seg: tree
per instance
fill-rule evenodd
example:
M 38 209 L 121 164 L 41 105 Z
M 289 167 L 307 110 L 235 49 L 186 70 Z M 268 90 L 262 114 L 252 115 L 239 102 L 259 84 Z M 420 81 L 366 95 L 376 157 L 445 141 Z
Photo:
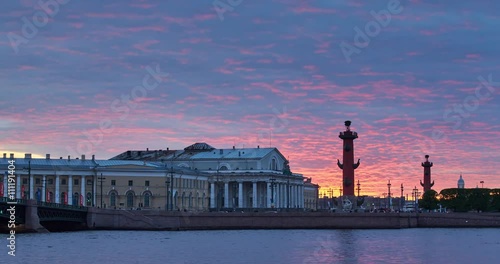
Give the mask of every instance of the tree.
M 492 189 L 491 192 L 491 209 L 495 211 L 500 211 L 500 189 Z
M 419 207 L 428 210 L 434 210 L 438 208 L 438 201 L 437 197 L 438 193 L 434 190 L 428 190 L 428 191 L 424 193 L 422 198 L 419 202 Z

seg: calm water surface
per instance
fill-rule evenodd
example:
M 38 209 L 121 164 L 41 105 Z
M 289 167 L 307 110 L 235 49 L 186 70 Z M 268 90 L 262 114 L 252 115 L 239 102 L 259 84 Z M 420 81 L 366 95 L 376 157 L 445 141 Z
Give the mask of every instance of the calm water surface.
M 500 263 L 500 229 L 403 229 L 399 230 L 252 230 L 230 231 L 183 231 L 179 232 L 159 231 L 92 231 L 40 234 L 18 234 L 16 241 L 16 257 L 7 256 L 7 248 L 3 246 L 5 254 L 0 263 L 169 263 L 265 263 L 420 263 Z

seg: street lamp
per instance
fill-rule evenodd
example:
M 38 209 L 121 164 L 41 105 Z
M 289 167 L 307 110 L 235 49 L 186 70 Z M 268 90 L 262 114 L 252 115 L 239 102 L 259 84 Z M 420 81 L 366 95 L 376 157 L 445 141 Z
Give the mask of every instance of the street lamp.
M 480 181 L 480 182 L 482 186 L 481 188 L 484 188 L 484 181 Z
M 418 211 L 418 188 L 417 190 L 416 185 L 413 190 L 414 194 L 415 210 L 417 213 Z
M 101 204 L 101 208 L 103 208 L 103 183 L 106 178 L 104 178 L 102 172 L 100 176 L 98 179 L 100 183 L 100 187 L 101 191 L 100 196 Z
M 400 205 L 400 211 L 402 210 L 403 204 L 404 195 L 403 191 L 404 191 L 403 183 L 401 183 L 401 190 Z
M 391 184 L 389 179 L 387 186 L 388 186 L 388 208 L 391 209 L 392 209 L 391 206 L 392 208 L 391 192 Z

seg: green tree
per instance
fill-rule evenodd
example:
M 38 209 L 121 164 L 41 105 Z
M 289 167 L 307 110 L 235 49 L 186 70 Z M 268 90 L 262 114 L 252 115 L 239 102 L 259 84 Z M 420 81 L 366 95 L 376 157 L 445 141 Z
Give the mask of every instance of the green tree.
M 438 198 L 437 200 L 438 193 L 434 190 L 428 190 L 428 191 L 424 193 L 422 198 L 419 202 L 419 207 L 428 210 L 434 210 L 438 208 Z
M 491 210 L 498 211 L 500 211 L 500 189 L 492 189 L 491 192 Z
M 473 209 L 479 212 L 480 211 L 487 211 L 489 205 L 490 195 L 490 191 L 489 189 L 481 188 L 473 188 L 468 199 L 470 204 L 471 209 Z

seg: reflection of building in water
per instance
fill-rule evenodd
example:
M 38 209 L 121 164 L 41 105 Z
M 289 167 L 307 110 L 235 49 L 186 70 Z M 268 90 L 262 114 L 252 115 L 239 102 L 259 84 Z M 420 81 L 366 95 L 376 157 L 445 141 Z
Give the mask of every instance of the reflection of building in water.
M 462 177 L 462 174 L 460 174 L 460 177 L 457 183 L 459 189 L 464 189 L 465 187 L 465 183 Z

